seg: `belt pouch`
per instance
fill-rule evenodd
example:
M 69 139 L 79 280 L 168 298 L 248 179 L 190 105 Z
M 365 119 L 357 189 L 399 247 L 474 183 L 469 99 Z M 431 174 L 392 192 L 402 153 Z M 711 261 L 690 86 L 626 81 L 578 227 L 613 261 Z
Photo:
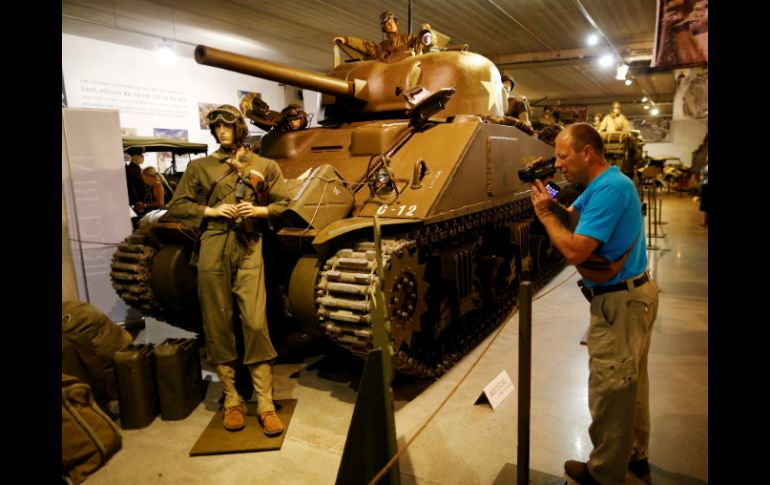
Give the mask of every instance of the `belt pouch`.
M 580 290 L 583 295 L 587 300 L 590 303 L 592 300 L 592 294 L 590 289 L 585 287 L 583 283 L 582 279 L 577 281 L 577 284 Z

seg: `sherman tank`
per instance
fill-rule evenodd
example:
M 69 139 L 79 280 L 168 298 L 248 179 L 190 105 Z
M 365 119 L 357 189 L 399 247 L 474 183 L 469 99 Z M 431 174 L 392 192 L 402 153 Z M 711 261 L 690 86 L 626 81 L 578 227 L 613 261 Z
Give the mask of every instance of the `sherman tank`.
M 439 376 L 506 319 L 514 307 L 519 282 L 526 278 L 540 287 L 562 268 L 563 261 L 533 214 L 528 184 L 522 183 L 516 173 L 537 157 L 550 158 L 553 148 L 513 126 L 502 124 L 506 101 L 498 69 L 490 60 L 461 46 L 410 51 L 388 57 L 387 61 L 358 59 L 338 64 L 328 75 L 320 74 L 198 45 L 195 52 L 197 62 L 323 93 L 324 118 L 320 126 L 296 131 L 272 130 L 261 139 L 260 155 L 278 161 L 293 197 L 284 217 L 286 225 L 276 231 L 267 274 L 273 289 L 268 298 L 282 315 L 268 319 L 289 318 L 309 333 L 322 334 L 361 358 L 372 348 L 372 293 L 376 284 L 372 221 L 378 215 L 382 232 L 387 310 L 395 371 L 422 377 Z M 121 244 L 112 261 L 112 281 L 120 297 L 143 312 L 187 329 L 201 331 L 194 270 L 188 262 L 198 230 L 169 220 L 142 226 Z

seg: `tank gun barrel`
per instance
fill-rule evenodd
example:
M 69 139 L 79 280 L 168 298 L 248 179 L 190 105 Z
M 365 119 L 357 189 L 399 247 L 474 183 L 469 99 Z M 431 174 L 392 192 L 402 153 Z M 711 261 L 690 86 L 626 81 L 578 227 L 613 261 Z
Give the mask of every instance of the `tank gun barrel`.
M 202 45 L 198 45 L 195 49 L 195 60 L 200 64 L 211 66 L 258 77 L 306 89 L 317 91 L 331 95 L 351 98 L 355 97 L 355 83 L 307 70 L 282 65 Z

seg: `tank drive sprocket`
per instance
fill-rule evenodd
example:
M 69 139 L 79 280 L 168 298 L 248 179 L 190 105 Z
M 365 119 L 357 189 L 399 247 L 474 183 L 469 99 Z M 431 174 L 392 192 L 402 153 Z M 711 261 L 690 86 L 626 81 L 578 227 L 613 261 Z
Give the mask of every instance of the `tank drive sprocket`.
M 325 262 L 316 285 L 316 303 L 318 307 L 318 317 L 322 332 L 360 357 L 364 357 L 372 347 L 371 328 L 374 292 L 378 291 L 374 242 L 360 241 L 339 250 Z M 411 346 L 413 333 L 420 330 L 420 318 L 425 310 L 425 286 L 424 277 L 425 265 L 417 261 L 417 242 L 404 239 L 386 239 L 382 241 L 385 297 L 390 325 L 391 343 L 396 350 Z

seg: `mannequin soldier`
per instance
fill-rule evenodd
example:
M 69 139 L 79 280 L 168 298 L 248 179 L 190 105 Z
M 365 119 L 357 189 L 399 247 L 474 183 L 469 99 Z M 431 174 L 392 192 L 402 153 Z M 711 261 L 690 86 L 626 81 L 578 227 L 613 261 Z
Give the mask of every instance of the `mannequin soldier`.
M 205 333 L 208 360 L 214 366 L 223 385 L 225 398 L 223 416 L 224 428 L 234 431 L 245 427 L 245 406 L 235 387 L 235 365 L 238 360 L 234 330 L 232 304 L 234 295 L 238 303 L 243 330 L 244 346 L 243 364 L 248 366 L 257 397 L 259 419 L 268 437 L 282 434 L 284 427 L 276 414 L 272 398 L 272 364 L 277 355 L 270 339 L 266 319 L 266 302 L 262 245 L 262 233 L 278 221 L 289 200 L 282 173 L 277 163 L 254 154 L 241 145 L 248 133 L 246 123 L 236 107 L 224 104 L 206 115 L 211 133 L 220 144 L 219 149 L 210 156 L 192 161 L 184 173 L 169 207 L 168 214 L 189 226 L 201 228 L 200 247 L 197 255 L 198 289 Z
M 532 136 L 535 132 L 530 121 L 529 112 L 529 104 L 525 97 L 521 96 L 514 97 L 509 95 L 514 83 L 513 79 L 509 76 L 502 74 L 501 79 L 503 83 L 504 91 L 503 95 L 508 100 L 508 107 L 503 116 L 489 115 L 483 115 L 482 117 L 486 122 L 514 126 Z
M 513 95 L 513 91 L 515 86 L 515 82 L 511 76 L 503 75 L 501 77 L 508 101 L 508 108 L 504 115 L 511 116 L 520 120 L 530 127 L 532 126 L 531 119 L 531 111 L 528 100 L 525 96 Z
M 267 132 L 273 130 L 292 131 L 301 130 L 307 128 L 312 118 L 298 104 L 290 104 L 279 113 L 270 109 L 268 104 L 262 100 L 256 97 L 256 93 L 250 93 L 241 100 L 240 106 L 241 110 L 251 121 L 251 123 Z
M 612 111 L 604 117 L 598 129 L 601 132 L 614 132 L 618 131 L 623 132 L 630 132 L 631 130 L 630 125 L 626 117 L 621 112 L 621 106 L 620 102 L 616 101 L 612 103 Z
M 543 108 L 543 112 L 541 116 L 537 121 L 538 121 L 542 127 L 551 126 L 557 124 L 553 116 L 553 111 L 550 106 L 546 106 Z
M 597 112 L 593 115 L 592 127 L 598 131 L 601 124 L 602 118 L 602 117 L 601 113 Z
M 377 59 L 384 61 L 391 57 L 394 53 L 406 52 L 419 47 L 418 38 L 420 34 L 402 34 L 398 32 L 399 24 L 399 19 L 393 12 L 387 11 L 381 14 L 379 20 L 380 26 L 385 38 L 378 44 L 374 42 L 353 37 L 341 36 L 334 37 L 334 42 L 347 46 L 367 56 L 367 59 Z M 430 25 L 426 23 L 421 25 L 421 30 L 429 29 Z

